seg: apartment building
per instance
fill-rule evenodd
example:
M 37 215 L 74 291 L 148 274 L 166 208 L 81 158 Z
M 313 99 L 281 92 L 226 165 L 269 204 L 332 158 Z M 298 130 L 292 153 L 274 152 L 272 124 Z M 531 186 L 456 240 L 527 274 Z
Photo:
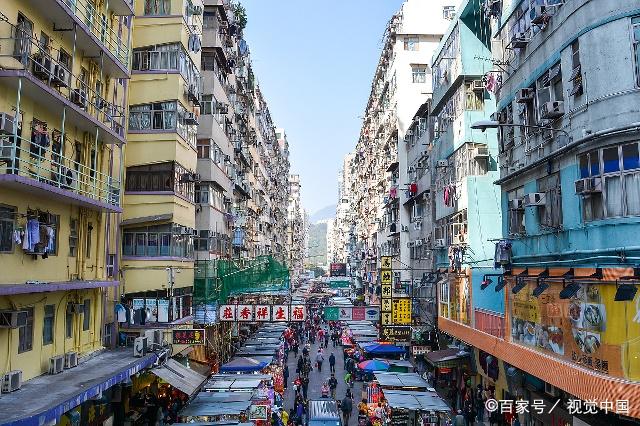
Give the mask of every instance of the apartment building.
M 287 251 L 288 259 L 287 263 L 291 273 L 291 281 L 294 285 L 304 272 L 305 252 L 305 241 L 306 233 L 304 219 L 304 211 L 301 201 L 301 187 L 300 176 L 292 173 L 289 177 L 289 199 L 288 210 L 287 233 Z
M 448 1 L 423 2 L 415 0 L 407 0 L 389 22 L 385 32 L 383 47 L 374 76 L 370 96 L 366 107 L 360 136 L 354 152 L 353 167 L 358 184 L 352 196 L 352 209 L 357 215 L 355 231 L 357 242 L 356 251 L 361 263 L 358 275 L 365 283 L 369 294 L 375 296 L 379 256 L 394 256 L 396 273 L 395 280 L 398 288 L 410 280 L 411 270 L 400 265 L 407 265 L 409 261 L 409 252 L 400 248 L 406 247 L 408 240 L 406 233 L 401 232 L 404 226 L 408 226 L 409 216 L 401 205 L 415 194 L 416 185 L 408 183 L 406 149 L 399 149 L 398 140 L 403 140 L 416 110 L 431 96 L 430 59 L 450 21 L 455 15 L 455 6 Z
M 331 262 L 348 263 L 350 256 L 348 248 L 350 230 L 351 230 L 352 213 L 350 210 L 351 203 L 350 196 L 353 177 L 350 165 L 354 157 L 354 153 L 349 153 L 344 158 L 342 168 L 338 177 L 338 202 L 336 206 L 336 215 L 334 219 L 333 230 L 331 237 L 333 241 L 332 246 L 333 250 L 328 256 Z
M 640 12 L 637 1 L 598 1 L 576 0 L 567 2 L 549 1 L 512 1 L 490 2 L 484 10 L 493 25 L 493 67 L 485 77 L 496 88 L 497 110 L 491 120 L 475 124 L 477 129 L 498 128 L 498 142 L 503 239 L 495 247 L 495 264 L 504 268 L 504 278 L 487 276 L 478 290 L 473 284 L 472 301 L 493 299 L 505 307 L 502 335 L 497 335 L 461 319 L 440 315 L 438 324 L 443 331 L 477 348 L 483 376 L 489 376 L 488 383 L 501 382 L 501 396 L 543 401 L 547 405 L 562 402 L 553 414 L 532 412 L 523 414 L 521 420 L 531 424 L 549 424 L 553 421 L 565 424 L 627 424 L 627 416 L 639 418 L 636 349 L 639 331 L 637 318 L 638 248 L 633 236 L 637 234 L 640 156 L 637 142 L 640 118 L 637 109 L 640 80 Z M 568 400 L 596 401 L 592 414 L 568 413 Z
M 114 301 L 118 301 L 118 222 L 122 211 L 123 153 L 125 142 L 125 117 L 131 56 L 130 43 L 133 10 L 131 1 L 117 0 L 98 4 L 88 1 L 5 0 L 0 5 L 0 262 L 3 271 L 0 275 L 0 375 L 3 393 L 0 398 L 0 423 L 49 424 L 63 417 L 78 417 L 85 401 L 101 392 L 107 394 L 120 379 L 109 382 L 113 377 L 126 376 L 153 363 L 152 357 L 134 358 L 132 352 L 104 351 L 103 346 L 112 346 L 115 335 Z

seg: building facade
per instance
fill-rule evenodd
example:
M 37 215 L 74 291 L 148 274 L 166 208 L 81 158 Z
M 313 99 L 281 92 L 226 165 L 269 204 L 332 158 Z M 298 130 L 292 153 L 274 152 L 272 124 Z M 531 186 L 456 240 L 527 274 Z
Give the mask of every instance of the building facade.
M 306 234 L 304 212 L 301 201 L 301 187 L 300 176 L 296 174 L 291 174 L 289 178 L 289 199 L 288 210 L 287 233 L 287 253 L 288 259 L 287 263 L 291 273 L 291 281 L 293 285 L 298 281 L 300 276 L 304 273 L 305 249 Z
M 489 127 L 498 127 L 498 145 L 503 238 L 495 248 L 495 265 L 504 268 L 505 278 L 486 276 L 479 289 L 472 285 L 473 300 L 493 299 L 504 306 L 503 330 L 497 335 L 461 320 L 441 315 L 438 324 L 443 331 L 477 348 L 477 352 L 496 365 L 492 379 L 507 383 L 503 395 L 529 400 L 540 399 L 550 406 L 559 398 L 562 408 L 555 416 L 567 424 L 626 424 L 626 416 L 638 418 L 637 360 L 633 355 L 638 335 L 636 286 L 638 281 L 637 245 L 633 239 L 638 225 L 638 133 L 640 116 L 637 110 L 640 69 L 640 10 L 636 1 L 515 1 L 491 2 L 484 10 L 493 25 L 493 68 L 484 76 L 496 90 L 497 108 Z M 596 401 L 596 413 L 587 417 L 580 409 L 571 416 L 565 412 L 570 399 Z M 522 415 L 522 420 L 535 424 L 549 424 L 550 418 L 534 412 Z M 617 400 L 629 401 L 618 406 Z

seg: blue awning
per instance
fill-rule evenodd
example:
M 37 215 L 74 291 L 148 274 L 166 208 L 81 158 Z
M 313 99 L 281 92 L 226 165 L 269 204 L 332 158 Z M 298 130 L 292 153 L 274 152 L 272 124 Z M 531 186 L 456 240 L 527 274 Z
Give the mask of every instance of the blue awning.
M 402 354 L 407 352 L 404 348 L 390 344 L 373 343 L 361 345 L 363 350 L 368 354 L 381 355 L 393 355 L 398 354 L 396 355 Z
M 270 364 L 273 357 L 248 357 L 242 356 L 240 357 L 236 357 L 227 363 L 222 365 L 220 368 L 220 372 L 252 372 L 261 370 Z

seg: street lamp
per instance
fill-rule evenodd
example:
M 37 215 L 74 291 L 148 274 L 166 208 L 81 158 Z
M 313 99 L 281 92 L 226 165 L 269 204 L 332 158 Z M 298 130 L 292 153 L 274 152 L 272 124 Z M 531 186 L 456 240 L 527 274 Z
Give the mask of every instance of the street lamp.
M 551 127 L 547 126 L 519 124 L 501 123 L 497 121 L 493 120 L 481 120 L 476 122 L 471 125 L 471 129 L 480 130 L 484 132 L 488 129 L 495 129 L 505 127 L 515 127 L 528 128 L 542 130 L 546 130 L 563 133 L 568 137 L 570 137 L 568 133 L 564 130 Z

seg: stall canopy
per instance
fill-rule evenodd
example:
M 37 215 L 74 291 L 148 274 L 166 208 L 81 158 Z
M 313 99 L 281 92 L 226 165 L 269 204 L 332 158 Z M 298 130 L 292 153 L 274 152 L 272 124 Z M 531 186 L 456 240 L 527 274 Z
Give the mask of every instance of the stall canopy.
M 262 370 L 272 362 L 273 358 L 272 356 L 256 356 L 252 357 L 240 356 L 239 357 L 235 357 L 230 361 L 220 367 L 220 372 L 225 372 L 229 373 L 238 372 L 250 372 Z
M 250 390 L 256 389 L 262 381 L 260 378 L 250 379 L 242 379 L 240 380 L 236 379 L 230 374 L 229 377 L 225 379 L 213 379 L 208 381 L 204 386 L 205 390 L 210 391 L 216 392 L 227 391 Z
M 376 355 L 397 355 L 405 353 L 407 351 L 403 348 L 392 344 L 374 343 L 362 345 L 362 348 L 366 353 Z
M 251 400 L 247 401 L 241 401 L 224 403 L 218 402 L 209 402 L 205 401 L 197 402 L 193 402 L 186 406 L 178 415 L 182 417 L 205 416 L 232 415 L 237 415 L 247 410 L 251 404 Z
M 189 368 L 172 359 L 168 359 L 164 364 L 159 367 L 152 369 L 151 372 L 155 375 L 176 388 L 190 396 L 195 393 L 206 379 L 206 377 L 197 373 Z
M 379 360 L 369 360 L 358 363 L 358 367 L 365 372 L 386 371 L 389 370 L 389 363 Z
M 455 367 L 459 365 L 459 361 L 465 359 L 469 357 L 469 352 L 463 351 L 457 348 L 450 348 L 441 350 L 429 352 L 425 356 L 426 361 L 433 366 L 437 368 L 448 368 Z
M 223 392 L 202 392 L 198 393 L 192 402 L 219 402 L 223 403 L 238 402 L 242 402 L 251 400 L 253 393 L 250 391 L 227 391 Z
M 430 385 L 423 379 L 422 379 L 418 373 L 404 373 L 387 372 L 383 373 L 375 373 L 375 378 L 381 387 L 400 388 L 414 388 L 427 389 Z
M 434 392 L 418 392 L 406 391 L 384 390 L 384 396 L 387 402 L 392 409 L 403 409 L 427 411 L 450 411 L 450 407 Z

